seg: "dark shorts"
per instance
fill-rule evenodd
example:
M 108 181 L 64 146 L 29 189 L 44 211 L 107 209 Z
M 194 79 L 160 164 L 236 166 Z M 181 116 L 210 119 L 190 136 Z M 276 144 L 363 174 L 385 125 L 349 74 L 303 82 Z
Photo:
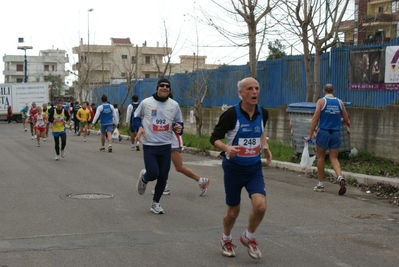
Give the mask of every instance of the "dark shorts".
M 339 131 L 330 131 L 322 129 L 319 129 L 317 133 L 316 140 L 316 144 L 321 147 L 325 149 L 332 149 L 339 148 L 341 144 L 341 132 Z
M 222 165 L 224 172 L 224 182 L 226 198 L 225 201 L 228 206 L 236 206 L 240 204 L 241 200 L 241 193 L 243 186 L 247 191 L 250 198 L 252 194 L 258 193 L 266 196 L 266 189 L 262 169 L 262 165 L 261 161 L 251 166 L 243 166 L 233 163 L 224 157 Z

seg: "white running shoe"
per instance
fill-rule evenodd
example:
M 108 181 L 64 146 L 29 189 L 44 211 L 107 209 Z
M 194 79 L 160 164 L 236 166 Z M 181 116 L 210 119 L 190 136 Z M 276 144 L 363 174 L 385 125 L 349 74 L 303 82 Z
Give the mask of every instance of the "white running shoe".
M 35 139 L 35 138 L 32 134 L 31 140 Z
M 144 183 L 143 179 L 144 177 L 145 172 L 146 174 L 146 170 L 144 169 L 142 169 L 139 175 L 139 178 L 137 184 L 137 189 L 139 194 L 142 195 L 144 194 L 146 189 L 147 183 Z
M 160 205 L 159 203 L 153 202 L 151 206 L 151 209 L 150 209 L 153 213 L 158 214 L 164 214 L 164 210 L 163 209 Z
M 207 191 L 208 187 L 210 182 L 208 178 L 200 178 L 199 182 L 200 192 L 200 196 L 204 196 Z
M 232 240 L 224 240 L 222 236 L 220 242 L 222 249 L 222 255 L 226 257 L 235 257 L 235 253 L 234 248 L 238 247 L 232 243 Z
M 86 142 L 86 140 L 87 139 L 83 138 L 83 142 Z
M 40 142 L 38 142 L 37 145 L 37 147 L 40 147 Z
M 65 158 L 65 151 L 63 150 L 61 150 L 61 157 L 64 158 Z
M 36 137 L 38 136 L 34 135 L 34 139 L 38 138 Z
M 57 154 L 55 157 L 55 161 L 58 161 L 59 160 L 59 156 Z
M 263 256 L 262 255 L 258 248 L 258 244 L 255 238 L 253 239 L 246 238 L 245 231 L 244 232 L 240 237 L 240 241 L 242 244 L 243 245 L 247 247 L 247 251 L 249 256 L 254 259 L 259 259 Z
M 43 138 L 44 143 L 46 140 L 46 138 Z

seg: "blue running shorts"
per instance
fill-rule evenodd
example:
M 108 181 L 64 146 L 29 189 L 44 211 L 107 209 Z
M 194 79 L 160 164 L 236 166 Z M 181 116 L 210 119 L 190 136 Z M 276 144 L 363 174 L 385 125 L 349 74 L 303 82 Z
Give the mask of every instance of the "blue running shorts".
M 241 200 L 241 191 L 244 186 L 247 191 L 250 198 L 252 194 L 258 193 L 266 196 L 266 191 L 264 178 L 262 170 L 262 165 L 261 161 L 253 165 L 249 166 L 244 166 L 233 163 L 224 157 L 222 165 L 224 172 L 224 182 L 226 198 L 225 199 L 227 206 L 236 206 L 240 204 Z
M 332 131 L 331 134 L 328 130 L 320 129 L 319 129 L 317 133 L 316 140 L 316 144 L 321 147 L 325 149 L 332 149 L 339 148 L 341 144 L 341 132 L 339 131 Z

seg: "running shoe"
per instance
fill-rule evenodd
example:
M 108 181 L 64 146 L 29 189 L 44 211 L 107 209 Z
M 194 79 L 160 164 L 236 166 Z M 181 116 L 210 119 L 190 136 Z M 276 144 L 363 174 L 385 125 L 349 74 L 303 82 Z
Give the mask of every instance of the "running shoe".
M 37 147 L 40 147 L 40 142 L 38 142 L 37 145 Z
M 57 154 L 55 157 L 55 161 L 58 161 L 59 160 L 59 156 Z
M 103 152 L 105 152 L 105 148 L 103 147 L 102 146 L 99 150 Z
M 342 176 L 338 176 L 337 181 L 338 182 L 340 187 L 338 193 L 340 195 L 344 195 L 346 192 L 346 185 L 345 178 Z
M 136 147 L 136 151 L 140 151 L 140 148 L 138 144 Z
M 34 139 L 38 138 L 36 137 L 38 136 L 34 135 Z
M 86 140 L 87 139 L 83 138 L 83 142 L 86 142 Z
M 244 231 L 242 235 L 240 236 L 240 240 L 241 244 L 247 247 L 247 251 L 250 257 L 254 259 L 259 259 L 263 256 L 262 255 L 258 248 L 258 244 L 256 240 L 257 239 L 251 239 L 247 238 Z
M 144 175 L 146 172 L 146 170 L 144 169 L 142 169 L 139 175 L 139 178 L 137 184 L 137 189 L 139 194 L 142 195 L 144 194 L 146 189 L 147 183 L 145 183 L 143 179 L 144 179 Z
M 224 240 L 222 236 L 220 242 L 222 249 L 222 255 L 226 257 L 235 257 L 235 253 L 234 248 L 238 247 L 232 243 L 232 240 Z
M 108 145 L 108 152 L 111 153 L 112 151 L 112 145 Z
M 35 138 L 32 134 L 31 140 L 35 139 Z
M 46 138 L 43 138 L 44 143 L 46 140 Z
M 120 134 L 118 138 L 120 143 L 121 139 L 122 141 L 122 136 Z
M 64 158 L 65 158 L 65 151 L 63 150 L 61 150 L 61 157 Z
M 27 128 L 24 128 L 24 131 L 27 132 Z
M 167 184 L 163 192 L 163 195 L 170 195 L 171 193 L 170 188 L 169 190 L 168 186 Z M 152 190 L 152 194 L 154 195 L 155 194 L 155 190 Z
M 325 190 L 324 191 L 324 186 L 320 186 L 316 185 L 313 189 L 314 191 L 319 192 L 324 192 Z
M 130 149 L 132 152 L 135 148 L 135 145 L 131 145 Z
M 207 191 L 208 187 L 210 182 L 208 178 L 200 178 L 199 182 L 200 192 L 200 196 L 204 196 Z
M 158 214 L 164 214 L 164 210 L 163 209 L 160 205 L 159 203 L 153 202 L 151 206 L 151 209 L 150 209 L 153 213 Z

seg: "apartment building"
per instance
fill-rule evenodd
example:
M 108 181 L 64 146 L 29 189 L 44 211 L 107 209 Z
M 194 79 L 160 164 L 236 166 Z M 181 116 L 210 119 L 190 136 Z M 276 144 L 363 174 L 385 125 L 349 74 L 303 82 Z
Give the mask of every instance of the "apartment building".
M 354 7 L 354 20 L 343 21 L 339 28 L 339 31 L 344 33 L 344 43 L 347 45 L 360 45 L 370 43 L 388 42 L 399 36 L 398 32 L 399 30 L 399 0 L 355 0 Z
M 65 64 L 70 62 L 65 50 L 51 49 L 46 50 L 40 50 L 38 56 L 27 56 L 27 70 L 28 82 L 45 82 L 49 75 L 58 76 L 64 81 L 69 74 L 65 69 Z M 23 83 L 25 74 L 24 69 L 24 64 L 25 56 L 21 50 L 21 55 L 3 55 L 4 69 L 3 74 L 5 83 Z
M 82 38 L 79 46 L 73 48 L 73 53 L 78 55 L 78 62 L 73 65 L 73 70 L 78 71 L 79 80 L 82 87 L 88 85 L 92 88 L 98 85 L 126 82 L 133 79 L 156 78 L 163 75 L 167 76 L 179 73 L 186 73 L 198 69 L 213 69 L 219 66 L 214 64 L 205 64 L 206 56 L 180 56 L 180 63 L 170 63 L 170 57 L 172 53 L 172 48 L 159 46 L 159 42 L 155 47 L 149 46 L 145 42 L 140 46 L 132 44 L 129 38 L 111 38 L 111 45 L 100 45 L 84 44 Z

